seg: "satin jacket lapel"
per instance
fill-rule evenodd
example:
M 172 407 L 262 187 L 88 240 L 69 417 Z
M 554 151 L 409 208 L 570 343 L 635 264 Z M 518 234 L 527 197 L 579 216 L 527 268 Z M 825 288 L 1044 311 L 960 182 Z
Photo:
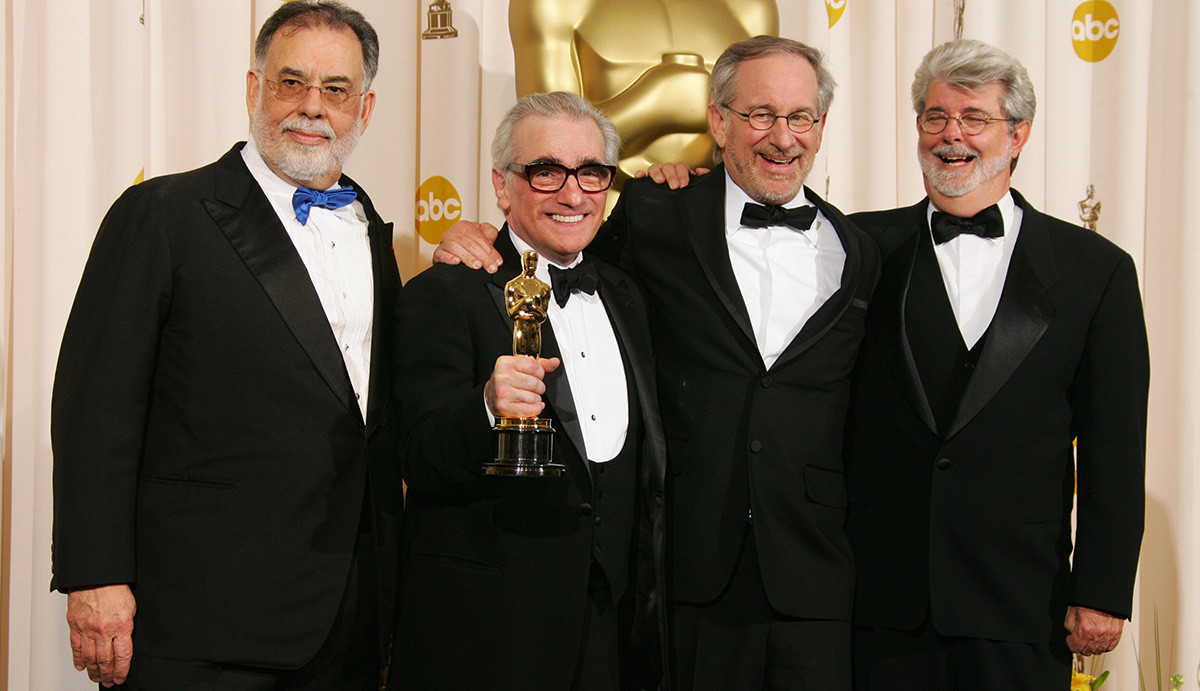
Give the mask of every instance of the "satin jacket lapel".
M 391 386 L 390 361 L 391 354 L 389 334 L 395 295 L 388 295 L 387 291 L 398 289 L 398 285 L 394 287 L 386 269 L 389 265 L 384 254 L 392 251 L 393 224 L 382 222 L 369 199 L 358 184 L 345 177 L 340 184 L 352 184 L 359 192 L 359 199 L 363 204 L 368 220 L 368 235 L 371 252 L 374 289 L 370 378 L 368 390 L 367 417 L 368 432 L 378 424 L 382 408 L 386 405 Z
M 685 220 L 686 234 L 695 251 L 703 271 L 718 297 L 748 340 L 754 352 L 758 352 L 753 330 L 745 303 L 732 268 L 724 225 L 724 198 L 725 170 L 723 166 L 719 166 L 674 198 L 679 216 Z
M 638 328 L 634 321 L 641 315 L 637 315 L 631 287 L 624 276 L 617 275 L 606 266 L 598 263 L 600 282 L 600 294 L 616 335 L 629 359 L 629 366 L 634 374 L 636 381 L 629 384 L 641 387 L 649 380 L 649 368 L 653 366 L 653 362 L 648 341 L 645 337 L 637 338 L 633 334 L 645 333 L 646 327 Z
M 275 212 L 241 159 L 240 149 L 234 148 L 218 162 L 228 173 L 218 177 L 213 199 L 203 200 L 204 205 L 265 291 L 292 333 L 335 395 L 361 419 L 361 415 L 345 365 L 321 303 L 304 264 Z
M 856 290 L 862 278 L 862 236 L 850 230 L 850 221 L 805 186 L 803 191 L 807 199 L 816 205 L 833 224 L 845 253 L 844 263 L 839 287 L 809 319 L 801 330 L 773 364 L 772 369 L 782 366 L 799 355 L 819 340 L 841 317 L 855 298 Z M 867 304 L 863 302 L 860 307 L 867 308 Z
M 555 461 L 567 464 L 569 474 L 579 478 L 588 478 L 581 486 L 590 493 L 591 479 L 580 425 L 565 367 L 561 366 L 546 375 L 546 391 L 544 398 L 547 407 L 553 411 L 556 425 L 555 446 L 566 442 L 572 444 L 576 452 L 575 456 L 584 461 L 581 466 L 559 460 L 562 456 L 556 453 Z M 489 286 L 495 304 L 511 331 L 513 321 L 508 313 L 504 295 L 504 284 L 516 276 L 521 266 L 520 258 L 508 235 L 508 226 L 504 225 L 494 246 L 503 258 L 502 269 L 492 276 Z M 542 358 L 561 358 L 561 352 L 554 335 L 552 324 L 548 320 L 541 325 Z
M 901 226 L 914 229 L 888 257 L 883 266 L 872 309 L 872 316 L 881 332 L 880 340 L 901 388 L 922 421 L 935 434 L 937 426 L 915 363 L 907 333 L 905 309 L 919 242 L 927 228 L 924 216 L 926 201 L 910 208 L 911 214 Z
M 1053 254 L 1046 241 L 1044 218 L 1014 191 L 1014 197 L 1023 210 L 1022 224 L 1009 266 L 999 304 L 988 330 L 982 353 L 965 391 L 957 414 L 946 437 L 958 432 L 988 403 L 1034 347 L 1047 329 L 1055 314 L 1054 308 L 1047 296 L 1047 289 L 1057 282 L 1057 271 L 1053 261 Z

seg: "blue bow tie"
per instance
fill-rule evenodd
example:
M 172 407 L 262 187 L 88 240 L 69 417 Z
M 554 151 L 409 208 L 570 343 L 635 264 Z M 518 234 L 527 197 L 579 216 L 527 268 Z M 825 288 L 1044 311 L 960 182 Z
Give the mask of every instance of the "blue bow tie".
M 351 185 L 339 189 L 325 191 L 312 189 L 305 187 L 298 187 L 294 193 L 292 203 L 296 218 L 302 225 L 306 225 L 312 205 L 332 210 L 348 205 L 355 201 L 357 194 L 355 189 Z

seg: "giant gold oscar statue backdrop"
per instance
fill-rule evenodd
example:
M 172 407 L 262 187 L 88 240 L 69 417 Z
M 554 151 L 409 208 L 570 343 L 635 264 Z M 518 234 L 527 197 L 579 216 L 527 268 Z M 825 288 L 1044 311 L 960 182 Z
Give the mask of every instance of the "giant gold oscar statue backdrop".
M 712 140 L 707 127 L 708 79 L 712 65 L 724 49 L 734 41 L 761 34 L 778 35 L 779 13 L 775 0 L 509 0 L 509 23 L 515 58 L 517 97 L 533 92 L 564 91 L 578 93 L 605 112 L 615 122 L 624 144 L 618 182 L 654 163 L 685 161 L 691 166 L 712 166 Z

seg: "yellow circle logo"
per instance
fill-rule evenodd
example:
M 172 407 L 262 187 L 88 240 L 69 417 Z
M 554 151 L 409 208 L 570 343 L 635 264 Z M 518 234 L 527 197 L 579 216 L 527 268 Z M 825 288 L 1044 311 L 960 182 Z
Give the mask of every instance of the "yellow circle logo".
M 1098 62 L 1106 58 L 1113 50 L 1117 42 L 1120 29 L 1119 17 L 1113 5 L 1104 0 L 1092 0 L 1082 3 L 1076 8 L 1071 26 L 1071 33 L 1074 50 L 1081 59 L 1090 62 Z
M 432 176 L 422 183 L 417 191 L 416 227 L 418 235 L 429 244 L 438 244 L 442 236 L 453 224 L 461 219 L 461 201 L 456 189 L 449 180 L 441 176 Z
M 843 15 L 848 0 L 825 0 L 826 7 L 829 20 L 829 27 L 832 28 Z

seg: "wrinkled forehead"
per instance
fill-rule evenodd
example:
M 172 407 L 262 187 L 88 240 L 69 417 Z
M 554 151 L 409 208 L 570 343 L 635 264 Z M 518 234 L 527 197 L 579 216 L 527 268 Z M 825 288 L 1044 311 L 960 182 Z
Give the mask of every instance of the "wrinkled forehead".
M 811 63 L 802 56 L 785 53 L 760 56 L 746 60 L 739 65 L 733 81 L 734 102 L 737 106 L 747 109 L 766 107 L 780 114 L 803 110 L 817 110 L 819 91 L 816 72 Z
M 557 163 L 571 167 L 587 163 L 603 163 L 605 159 L 605 145 L 603 135 L 598 125 L 589 118 L 578 118 L 565 115 L 548 116 L 529 115 L 518 122 L 513 133 L 514 152 L 519 163 Z

